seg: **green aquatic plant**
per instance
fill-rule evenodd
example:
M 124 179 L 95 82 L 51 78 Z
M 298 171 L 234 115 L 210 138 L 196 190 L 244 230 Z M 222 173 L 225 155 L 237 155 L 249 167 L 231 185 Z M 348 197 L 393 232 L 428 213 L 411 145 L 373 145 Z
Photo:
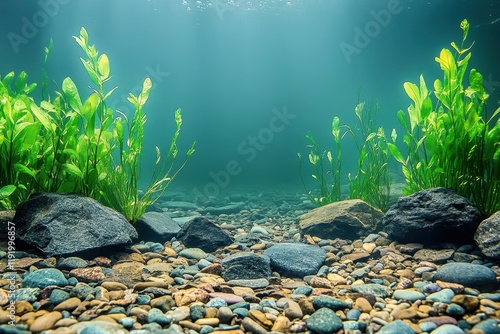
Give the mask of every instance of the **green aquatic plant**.
M 23 71 L 16 77 L 13 71 L 0 79 L 0 205 L 5 208 L 10 209 L 14 208 L 34 190 L 31 181 L 33 174 L 32 169 L 37 157 L 37 152 L 35 148 L 41 126 L 36 120 L 31 110 L 35 103 L 31 95 L 36 85 L 27 83 L 27 74 Z
M 308 191 L 307 193 L 311 201 L 319 206 L 338 201 L 342 199 L 341 185 L 342 153 L 342 142 L 348 133 L 354 138 L 358 151 L 357 171 L 355 175 L 348 173 L 349 189 L 347 197 L 353 199 L 361 199 L 384 211 L 389 208 L 390 184 L 388 166 L 390 152 L 387 145 L 387 138 L 382 128 L 376 128 L 375 123 L 378 104 L 374 113 L 372 113 L 372 105 L 365 109 L 365 102 L 356 104 L 355 111 L 358 122 L 354 127 L 347 125 L 341 125 L 339 117 L 334 116 L 331 127 L 334 140 L 334 150 L 325 150 L 321 151 L 318 144 L 310 131 L 306 135 L 309 150 L 308 159 L 313 168 L 312 178 L 316 181 L 318 188 L 314 191 Z M 302 156 L 298 152 L 300 174 L 302 179 Z
M 470 69 L 468 77 L 468 87 L 464 86 L 465 76 L 470 58 L 472 45 L 468 47 L 464 46 L 469 30 L 469 23 L 465 19 L 459 24 L 464 33 L 460 47 L 454 41 L 451 45 L 454 51 L 444 48 L 436 59 L 444 75 L 443 80 L 434 80 L 434 91 L 430 92 L 422 75 L 418 86 L 409 82 L 404 83 L 404 89 L 413 102 L 408 108 L 406 113 L 400 110 L 397 114 L 405 132 L 403 141 L 408 151 L 405 158 L 395 143 L 389 143 L 389 149 L 397 161 L 401 163 L 407 186 L 404 191 L 407 195 L 419 190 L 439 186 L 448 187 L 471 200 L 483 214 L 488 215 L 500 209 L 500 130 L 499 107 L 489 116 L 486 103 L 489 96 L 484 87 L 482 75 L 476 69 Z
M 121 113 L 122 117 L 116 117 L 114 127 L 114 136 L 118 144 L 119 159 L 106 183 L 102 196 L 105 203 L 123 213 L 128 220 L 133 222 L 139 219 L 149 206 L 156 202 L 187 162 L 189 158 L 195 151 L 195 142 L 188 150 L 180 166 L 175 166 L 176 161 L 179 151 L 177 144 L 178 137 L 180 133 L 182 122 L 181 108 L 175 111 L 175 118 L 176 129 L 172 138 L 169 149 L 165 157 L 162 157 L 161 151 L 156 146 L 156 154 L 155 167 L 147 187 L 144 192 L 139 192 L 139 184 L 141 157 L 143 149 L 144 129 L 146 118 L 143 107 L 147 100 L 152 86 L 152 81 L 148 77 L 144 82 L 141 93 L 137 96 L 129 94 L 128 101 L 134 105 L 135 111 L 131 123 L 125 114 Z
M 365 108 L 365 102 L 356 104 L 355 113 L 358 121 L 354 128 L 349 127 L 350 132 L 353 136 L 355 140 L 359 155 L 357 165 L 357 175 L 348 174 L 349 184 L 349 198 L 354 199 L 361 199 L 385 212 L 389 209 L 391 185 L 389 175 L 389 167 L 390 153 L 387 145 L 388 141 L 385 133 L 382 127 L 376 127 L 376 119 L 379 109 L 379 104 L 375 105 L 374 110 L 372 104 Z
M 140 194 L 139 185 L 140 167 L 146 119 L 143 108 L 148 98 L 152 80 L 146 79 L 141 93 L 137 96 L 130 94 L 128 99 L 136 108 L 131 122 L 128 126 L 128 117 L 122 113 L 116 118 L 112 108 L 106 106 L 106 101 L 116 88 L 107 91 L 104 84 L 110 79 L 110 67 L 108 57 L 104 54 L 99 55 L 94 45 L 89 45 L 87 31 L 82 27 L 79 37 L 74 37 L 86 55 L 81 60 L 94 86 L 92 93 L 83 102 L 77 87 L 71 78 L 67 77 L 62 82 L 61 91 L 56 91 L 53 98 L 48 91 L 48 75 L 42 70 L 42 100 L 39 105 L 35 103 L 32 94 L 37 85 L 26 83 L 27 76 L 23 71 L 14 82 L 14 73 L 10 73 L 0 81 L 0 191 L 0 207 L 14 208 L 36 191 L 55 192 L 72 192 L 92 197 L 123 213 L 130 222 L 137 220 L 147 207 L 158 199 L 194 152 L 194 143 L 188 151 L 182 164 L 176 168 L 175 164 L 178 153 L 177 142 L 182 121 L 180 109 L 175 112 L 176 128 L 167 155 L 163 159 L 158 148 L 155 169 L 148 187 Z M 52 40 L 45 52 L 45 64 L 52 48 Z M 118 163 L 113 157 L 118 157 Z
M 340 179 L 342 163 L 342 150 L 341 143 L 348 131 L 342 131 L 339 117 L 334 117 L 332 123 L 331 127 L 335 145 L 333 153 L 329 150 L 325 150 L 321 151 L 311 131 L 306 134 L 306 138 L 310 143 L 306 145 L 309 148 L 308 159 L 314 170 L 311 176 L 317 182 L 319 194 L 309 190 L 307 193 L 312 202 L 319 206 L 341 200 L 341 183 Z M 302 176 L 302 157 L 300 152 L 298 153 L 299 163 L 299 172 L 304 186 L 306 186 Z M 327 166 L 325 169 L 325 162 Z

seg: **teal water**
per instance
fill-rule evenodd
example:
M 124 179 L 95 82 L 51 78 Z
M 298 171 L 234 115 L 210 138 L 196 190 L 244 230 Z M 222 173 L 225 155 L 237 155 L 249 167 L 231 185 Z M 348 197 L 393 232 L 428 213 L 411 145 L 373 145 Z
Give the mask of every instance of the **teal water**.
M 378 123 L 388 132 L 397 125 L 396 110 L 406 109 L 410 102 L 401 86 L 406 81 L 417 82 L 421 72 L 431 87 L 433 80 L 441 75 L 434 57 L 452 41 L 461 42 L 460 20 L 467 18 L 471 24 L 469 41 L 475 41 L 470 68 L 476 68 L 485 75 L 488 89 L 495 103 L 499 101 L 500 78 L 498 37 L 500 33 L 500 5 L 499 1 L 445 0 L 438 1 L 396 0 L 291 0 L 287 1 L 227 0 L 149 0 L 5 0 L 0 3 L 0 73 L 27 71 L 33 81 L 39 81 L 44 48 L 52 36 L 55 45 L 47 70 L 59 85 L 66 76 L 71 76 L 84 91 L 90 82 L 79 60 L 82 52 L 72 38 L 84 26 L 99 51 L 110 56 L 112 77 L 107 88 L 120 87 L 108 101 L 112 107 L 125 112 L 132 111 L 125 98 L 129 91 L 137 92 L 145 77 L 150 76 L 154 86 L 146 108 L 147 118 L 143 175 L 147 177 L 154 162 L 155 145 L 166 151 L 173 131 L 173 114 L 176 108 L 182 108 L 184 122 L 180 140 L 181 152 L 197 141 L 196 152 L 173 185 L 207 194 L 247 185 L 270 188 L 301 187 L 298 169 L 297 152 L 307 155 L 305 135 L 310 129 L 324 148 L 332 147 L 331 120 L 337 114 L 343 123 L 355 124 L 354 109 L 359 91 L 363 101 L 379 101 Z M 357 155 L 352 142 L 347 141 L 344 151 L 344 172 L 354 171 Z

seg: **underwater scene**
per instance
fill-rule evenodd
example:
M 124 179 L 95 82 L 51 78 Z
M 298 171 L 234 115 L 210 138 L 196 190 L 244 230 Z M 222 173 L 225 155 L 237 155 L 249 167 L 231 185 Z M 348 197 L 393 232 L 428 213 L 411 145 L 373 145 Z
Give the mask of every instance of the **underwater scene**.
M 489 0 L 21 0 L 0 1 L 0 333 L 178 333 L 461 334 L 500 334 L 500 1 Z

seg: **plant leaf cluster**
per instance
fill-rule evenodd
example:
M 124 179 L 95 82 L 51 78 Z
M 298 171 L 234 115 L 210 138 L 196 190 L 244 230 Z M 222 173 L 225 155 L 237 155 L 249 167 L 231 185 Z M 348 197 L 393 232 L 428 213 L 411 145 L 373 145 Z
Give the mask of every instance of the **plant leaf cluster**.
M 488 94 L 484 88 L 482 75 L 476 69 L 471 69 L 468 74 L 468 88 L 464 83 L 471 54 L 470 50 L 472 46 L 464 47 L 470 24 L 464 19 L 460 25 L 463 32 L 461 46 L 451 42 L 452 50 L 444 48 L 435 59 L 443 72 L 443 79 L 434 81 L 434 90 L 430 92 L 422 75 L 418 85 L 408 82 L 404 84 L 405 91 L 412 101 L 406 113 L 400 110 L 397 115 L 404 128 L 404 143 L 408 153 L 405 158 L 395 143 L 389 143 L 389 149 L 397 161 L 401 163 L 407 186 L 403 191 L 407 194 L 433 187 L 447 187 L 470 199 L 483 214 L 488 215 L 500 209 L 500 130 L 499 107 L 489 116 L 487 110 Z
M 381 127 L 377 128 L 375 122 L 379 108 L 377 104 L 373 113 L 372 105 L 365 107 L 365 102 L 359 102 L 354 109 L 358 121 L 354 127 L 347 125 L 341 125 L 339 117 L 335 116 L 332 121 L 331 132 L 334 139 L 334 150 L 320 150 L 319 146 L 312 133 L 308 132 L 306 136 L 308 142 L 307 147 L 309 148 L 308 159 L 313 168 L 312 178 L 316 181 L 318 187 L 316 191 L 308 191 L 309 198 L 314 203 L 319 206 L 338 201 L 342 199 L 341 183 L 342 167 L 342 143 L 347 135 L 351 135 L 354 139 L 358 150 L 357 173 L 354 175 L 350 173 L 347 175 L 349 188 L 347 197 L 351 199 L 361 199 L 384 211 L 389 208 L 390 188 L 389 171 L 388 167 L 390 156 L 390 152 L 388 148 L 386 135 Z M 302 157 L 298 152 L 300 173 L 302 178 Z
M 138 96 L 130 94 L 128 99 L 135 109 L 131 121 L 123 112 L 116 118 L 113 109 L 107 106 L 106 101 L 117 87 L 107 91 L 104 84 L 110 79 L 110 63 L 106 54 L 99 54 L 94 45 L 89 45 L 87 31 L 82 27 L 79 36 L 73 37 L 86 55 L 81 61 L 94 86 L 92 92 L 86 99 L 82 99 L 79 89 L 70 77 L 64 78 L 60 91 L 55 91 L 53 99 L 48 92 L 48 75 L 42 70 L 42 100 L 38 105 L 32 96 L 37 84 L 27 84 L 27 75 L 23 71 L 16 79 L 13 71 L 0 80 L 0 176 L 0 207 L 14 208 L 35 192 L 72 192 L 92 197 L 124 214 L 129 221 L 134 222 L 145 212 L 146 208 L 158 199 L 194 152 L 194 143 L 186 153 L 184 160 L 180 166 L 175 165 L 178 154 L 177 142 L 182 122 L 180 108 L 175 113 L 176 130 L 167 153 L 163 158 L 158 147 L 154 172 L 148 187 L 144 192 L 139 191 L 140 166 L 143 149 L 144 127 L 147 119 L 143 109 L 152 87 L 152 81 L 147 77 Z M 44 65 L 52 48 L 52 40 L 45 51 Z

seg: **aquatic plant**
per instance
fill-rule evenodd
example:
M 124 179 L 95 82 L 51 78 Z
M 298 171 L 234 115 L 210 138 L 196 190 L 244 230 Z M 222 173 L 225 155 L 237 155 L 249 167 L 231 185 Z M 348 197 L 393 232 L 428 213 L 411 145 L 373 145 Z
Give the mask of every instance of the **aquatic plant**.
M 390 205 L 390 198 L 391 184 L 389 176 L 389 168 L 390 152 L 387 145 L 388 141 L 385 133 L 382 127 L 376 127 L 376 117 L 380 107 L 377 103 L 373 113 L 372 104 L 365 108 L 365 102 L 356 104 L 355 113 L 358 121 L 354 128 L 348 128 L 355 140 L 359 155 L 357 165 L 357 175 L 348 174 L 349 184 L 349 198 L 354 199 L 361 199 L 378 208 L 384 212 L 388 210 Z
M 38 106 L 31 95 L 37 85 L 25 83 L 27 76 L 23 71 L 12 86 L 14 73 L 10 73 L 0 82 L 0 171 L 5 177 L 0 178 L 0 206 L 13 209 L 35 191 L 56 192 L 72 192 L 95 198 L 124 214 L 127 219 L 132 222 L 138 219 L 148 206 L 155 202 L 182 168 L 194 151 L 194 143 L 188 151 L 182 165 L 174 167 L 178 153 L 177 142 L 182 122 L 180 109 L 175 112 L 176 129 L 169 150 L 163 159 L 158 148 L 154 171 L 147 189 L 139 196 L 140 167 L 146 119 L 143 107 L 147 100 L 152 85 L 149 77 L 144 81 L 143 90 L 137 97 L 130 93 L 128 100 L 136 107 L 130 125 L 125 114 L 115 117 L 113 109 L 106 105 L 106 100 L 116 88 L 106 91 L 103 84 L 110 79 L 110 67 L 108 57 L 104 54 L 100 55 L 93 45 L 89 45 L 87 31 L 82 27 L 79 37 L 74 37 L 86 55 L 81 60 L 95 88 L 83 103 L 79 91 L 72 79 L 68 77 L 62 81 L 61 91 L 56 91 L 53 100 L 47 90 L 48 75 L 42 71 L 42 100 Z M 45 52 L 45 63 L 52 47 L 52 40 Z M 113 159 L 118 156 L 118 163 Z
M 397 161 L 401 163 L 407 186 L 404 191 L 407 195 L 422 189 L 440 186 L 450 188 L 471 200 L 483 214 L 488 215 L 500 209 L 500 130 L 499 107 L 489 116 L 487 109 L 488 94 L 484 88 L 482 75 L 476 69 L 471 69 L 468 76 L 469 86 L 464 88 L 464 79 L 471 54 L 473 43 L 468 47 L 464 46 L 469 30 L 469 23 L 464 19 L 459 26 L 463 32 L 461 44 L 451 43 L 453 51 L 444 47 L 436 59 L 443 73 L 443 80 L 434 80 L 434 91 L 430 92 L 422 75 L 418 85 L 408 82 L 404 83 L 404 89 L 413 102 L 408 108 L 406 113 L 400 110 L 397 115 L 405 131 L 403 141 L 408 152 L 405 158 L 395 143 L 389 143 L 389 149 Z M 397 135 L 392 140 L 396 141 Z
M 347 197 L 353 199 L 361 199 L 384 211 L 389 208 L 390 185 L 388 166 L 390 153 L 387 144 L 387 139 L 383 129 L 375 126 L 378 104 L 372 114 L 372 105 L 365 109 L 365 102 L 356 104 L 355 113 L 358 121 L 354 127 L 347 125 L 341 125 L 339 117 L 334 116 L 331 127 L 335 145 L 333 152 L 329 150 L 321 151 L 312 133 L 308 132 L 305 138 L 310 142 L 307 146 L 309 150 L 308 159 L 314 170 L 312 176 L 318 186 L 317 190 L 307 192 L 311 201 L 319 206 L 338 201 L 342 199 L 341 187 L 342 143 L 346 135 L 350 135 L 354 138 L 358 151 L 357 171 L 355 175 L 348 173 L 347 178 L 349 182 L 349 190 Z M 302 156 L 298 152 L 300 174 L 302 179 Z

